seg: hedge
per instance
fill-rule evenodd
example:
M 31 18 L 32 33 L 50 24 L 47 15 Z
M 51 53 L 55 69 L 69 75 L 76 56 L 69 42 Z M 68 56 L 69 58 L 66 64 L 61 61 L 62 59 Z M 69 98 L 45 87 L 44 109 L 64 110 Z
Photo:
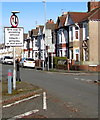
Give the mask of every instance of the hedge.
M 58 64 L 58 60 L 66 60 L 67 63 L 67 57 L 54 57 L 54 66 L 55 68 L 59 65 L 61 64 Z

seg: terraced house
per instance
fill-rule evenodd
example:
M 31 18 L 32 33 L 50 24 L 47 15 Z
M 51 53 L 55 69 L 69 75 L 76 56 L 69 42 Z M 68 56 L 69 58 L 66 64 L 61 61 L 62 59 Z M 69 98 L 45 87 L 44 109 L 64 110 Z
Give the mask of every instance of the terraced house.
M 100 15 L 100 2 L 98 1 L 92 1 L 88 2 L 88 11 L 86 12 L 64 12 L 62 16 L 58 17 L 57 24 L 56 33 L 57 37 L 56 42 L 56 49 L 57 53 L 56 55 L 60 57 L 64 57 L 65 56 L 71 60 L 73 60 L 75 61 L 74 65 L 77 66 L 78 69 L 95 70 L 98 70 L 100 62 L 99 53 L 99 47 L 100 43 L 99 40 L 100 36 L 98 32 L 99 31 Z M 79 65 L 76 65 L 77 64 Z
M 100 20 L 100 2 L 98 1 L 89 1 L 87 4 L 87 8 L 88 8 L 87 12 L 63 12 L 63 14 L 57 18 L 56 25 L 52 19 L 48 20 L 45 27 L 40 25 L 41 26 L 37 26 L 36 29 L 32 29 L 26 36 L 24 42 L 24 57 L 30 57 L 35 59 L 36 60 L 38 59 L 46 61 L 46 59 L 49 55 L 50 61 L 49 59 L 49 64 L 50 64 L 54 61 L 51 61 L 51 56 L 65 57 L 69 59 L 72 67 L 75 69 L 87 70 L 94 71 L 99 71 L 100 67 L 100 59 L 99 55 L 100 37 L 99 31 L 100 27 L 99 28 Z

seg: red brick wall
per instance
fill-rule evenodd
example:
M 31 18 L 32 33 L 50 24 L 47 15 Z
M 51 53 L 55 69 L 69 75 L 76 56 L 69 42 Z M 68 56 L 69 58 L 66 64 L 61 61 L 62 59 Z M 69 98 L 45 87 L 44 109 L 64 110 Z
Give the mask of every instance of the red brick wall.
M 83 65 L 74 65 L 74 69 L 77 70 L 92 71 L 99 71 L 100 73 L 100 65 L 96 66 Z

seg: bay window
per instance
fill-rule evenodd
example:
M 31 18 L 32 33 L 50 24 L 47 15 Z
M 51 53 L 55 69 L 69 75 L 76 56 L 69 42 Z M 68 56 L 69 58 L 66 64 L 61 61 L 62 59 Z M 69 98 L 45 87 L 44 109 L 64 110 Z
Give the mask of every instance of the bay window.
M 89 37 L 88 28 L 88 24 L 87 23 L 83 23 L 83 40 L 87 40 L 88 35 Z

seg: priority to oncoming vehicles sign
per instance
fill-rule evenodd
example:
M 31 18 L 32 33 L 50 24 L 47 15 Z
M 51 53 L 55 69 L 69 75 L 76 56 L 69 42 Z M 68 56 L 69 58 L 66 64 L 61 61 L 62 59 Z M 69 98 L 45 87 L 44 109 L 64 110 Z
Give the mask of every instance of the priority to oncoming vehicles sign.
M 4 30 L 5 46 L 14 46 L 12 47 L 16 46 L 14 47 L 19 46 L 23 46 L 23 27 L 12 28 L 10 27 L 5 27 Z

